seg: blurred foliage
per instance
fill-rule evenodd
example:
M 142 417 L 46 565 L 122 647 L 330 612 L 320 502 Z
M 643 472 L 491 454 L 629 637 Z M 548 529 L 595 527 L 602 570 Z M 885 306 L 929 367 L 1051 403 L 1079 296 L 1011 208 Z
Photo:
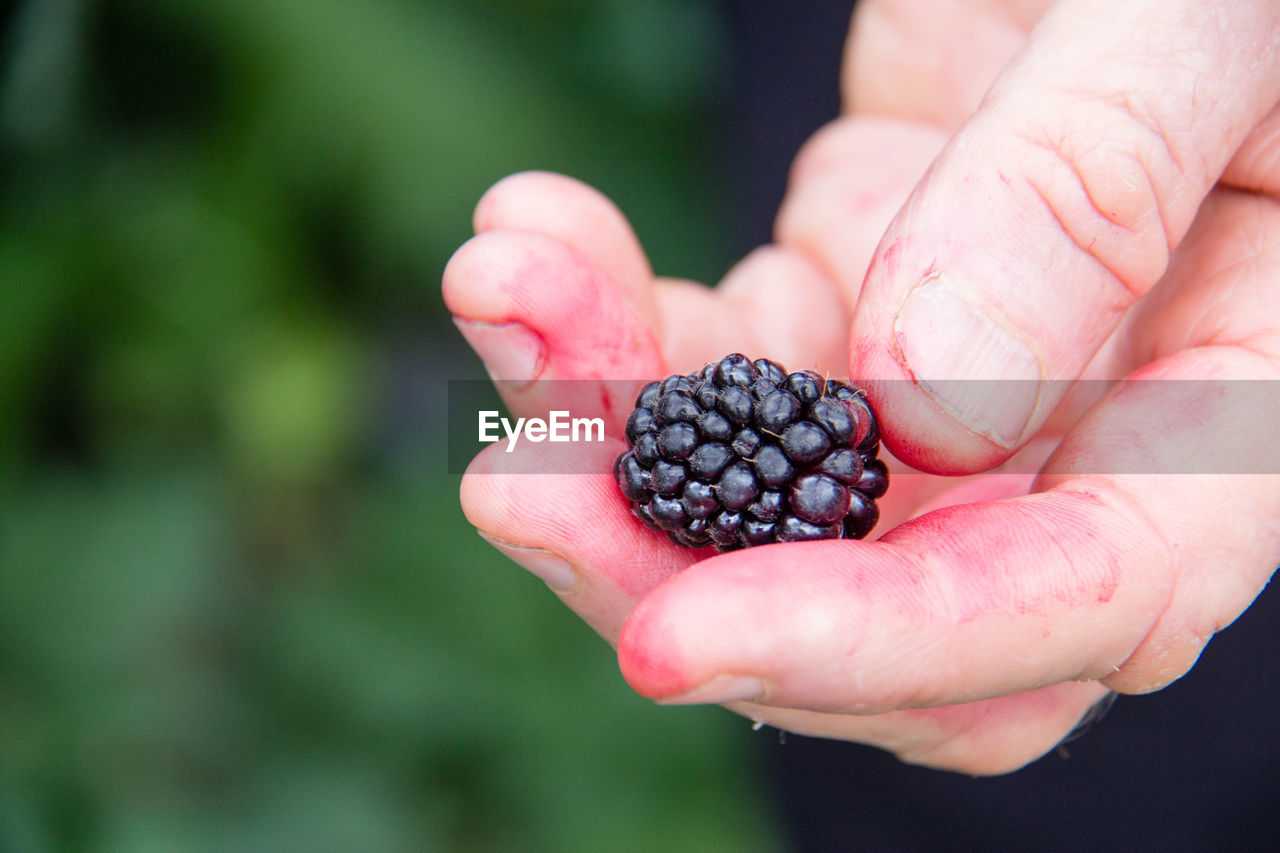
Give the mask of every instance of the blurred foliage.
M 535 167 L 568 172 L 602 187 L 628 211 L 662 272 L 711 279 L 726 261 L 711 218 L 715 164 L 703 154 L 721 80 L 715 6 L 679 0 L 28 0 L 5 6 L 0 79 L 0 850 L 763 850 L 777 840 L 743 744 L 748 726 L 717 709 L 657 709 L 625 689 L 610 651 L 536 582 L 479 542 L 457 509 L 457 478 L 444 473 L 444 380 L 482 375 L 455 335 L 437 295 L 446 258 L 468 235 L 473 202 L 504 173 Z

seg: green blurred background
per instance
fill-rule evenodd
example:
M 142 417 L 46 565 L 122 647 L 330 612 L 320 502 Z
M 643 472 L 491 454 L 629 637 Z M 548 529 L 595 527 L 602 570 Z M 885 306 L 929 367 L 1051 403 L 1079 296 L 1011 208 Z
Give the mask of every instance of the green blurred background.
M 743 721 L 718 709 L 658 709 L 625 688 L 610 650 L 533 579 L 483 545 L 462 517 L 442 446 L 445 380 L 484 375 L 453 329 L 439 297 L 440 274 L 451 252 L 468 237 L 472 204 L 500 176 L 529 167 L 565 171 L 605 189 L 629 214 L 660 272 L 713 280 L 730 260 L 730 241 L 715 226 L 721 164 L 706 155 L 726 77 L 723 28 L 711 0 L 26 0 L 5 5 L 0 74 L 0 851 L 337 850 L 771 850 L 781 846 Z

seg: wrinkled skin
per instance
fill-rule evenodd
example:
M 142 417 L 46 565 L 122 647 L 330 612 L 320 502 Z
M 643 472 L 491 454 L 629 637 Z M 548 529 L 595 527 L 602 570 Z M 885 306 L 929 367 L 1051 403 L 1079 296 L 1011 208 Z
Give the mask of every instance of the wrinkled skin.
M 1127 385 L 1063 394 L 1076 378 L 1275 379 L 1280 375 L 1280 67 L 1280 4 L 1175 0 L 1037 2 L 865 0 L 854 21 L 844 68 L 845 113 L 799 152 L 772 245 L 751 253 L 715 288 L 655 277 L 625 218 L 600 194 L 566 177 L 526 172 L 499 182 L 477 205 L 474 237 L 455 254 L 444 275 L 445 301 L 492 374 L 505 379 L 644 378 L 688 371 L 733 350 L 869 382 L 889 449 L 899 460 L 875 541 L 781 544 L 718 556 L 677 548 L 633 519 L 607 472 L 621 445 L 522 445 L 523 452 L 598 455 L 598 474 L 502 475 L 499 445 L 479 455 L 464 478 L 460 496 L 468 519 L 503 551 L 548 582 L 565 603 L 617 647 L 623 675 L 639 693 L 664 702 L 721 702 L 746 717 L 797 732 L 874 744 L 912 762 L 974 774 L 1007 773 L 1048 752 L 1105 693 L 1157 691 L 1190 670 L 1207 641 L 1248 607 L 1280 561 L 1280 476 L 1122 473 L 1133 456 L 1165 459 L 1228 445 L 1266 472 L 1280 471 L 1273 429 L 1280 416 L 1275 394 L 1248 418 L 1220 399 L 1165 399 Z M 1019 393 L 956 397 L 930 379 L 1023 379 Z M 549 385 L 506 390 L 515 415 L 546 410 Z M 629 400 L 573 401 L 620 433 Z

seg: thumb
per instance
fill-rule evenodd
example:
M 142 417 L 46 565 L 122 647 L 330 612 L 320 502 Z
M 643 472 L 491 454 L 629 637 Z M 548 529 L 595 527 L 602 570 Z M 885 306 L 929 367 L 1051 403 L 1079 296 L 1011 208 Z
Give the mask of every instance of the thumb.
M 1268 0 L 1208 4 L 1200 0 L 1144 0 L 1119 4 L 1098 0 L 1064 0 L 1045 16 L 1022 53 L 1007 67 L 967 125 L 954 136 L 891 224 L 872 261 L 854 318 L 850 363 L 871 385 L 886 431 L 886 442 L 897 457 L 927 470 L 955 473 L 985 469 L 1005 459 L 1042 425 L 1070 383 L 1084 368 L 1133 303 L 1158 281 L 1206 196 L 1247 134 L 1275 105 L 1280 93 L 1276 40 L 1280 32 L 1280 5 Z

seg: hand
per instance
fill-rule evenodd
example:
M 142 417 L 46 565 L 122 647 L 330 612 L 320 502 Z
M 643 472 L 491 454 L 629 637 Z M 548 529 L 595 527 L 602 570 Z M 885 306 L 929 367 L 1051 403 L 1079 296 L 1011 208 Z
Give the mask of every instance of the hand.
M 594 455 L 599 474 L 503 475 L 499 447 L 479 455 L 462 482 L 467 517 L 618 647 L 623 673 L 640 693 L 668 702 L 717 702 L 784 729 L 875 744 L 909 761 L 973 773 L 1007 772 L 1050 750 L 1107 691 L 1155 691 L 1189 670 L 1207 640 L 1248 606 L 1280 560 L 1280 465 L 1273 434 L 1280 403 L 1266 391 L 1245 411 L 1224 379 L 1276 379 L 1280 371 L 1280 215 L 1274 197 L 1280 186 L 1280 72 L 1273 47 L 1280 25 L 1275 4 L 1178 2 L 1021 4 L 938 4 L 865 0 L 855 24 L 846 66 L 847 115 L 820 133 L 799 156 L 773 245 L 747 256 L 716 290 L 654 277 L 625 220 L 602 196 L 563 177 L 525 173 L 498 184 L 479 204 L 474 237 L 445 270 L 445 301 L 492 372 L 503 379 L 656 378 L 737 351 L 869 381 L 888 449 L 927 475 L 896 467 L 876 542 L 822 542 L 763 547 L 714 557 L 674 547 L 633 519 L 607 472 L 622 443 L 559 451 Z M 1178 474 L 1170 462 L 1222 451 L 1262 474 Z M 515 414 L 545 411 L 557 384 L 533 381 L 505 392 Z M 593 404 L 618 436 L 631 401 L 604 396 Z M 1076 378 L 1185 379 L 1174 384 L 1123 382 L 1101 394 Z

